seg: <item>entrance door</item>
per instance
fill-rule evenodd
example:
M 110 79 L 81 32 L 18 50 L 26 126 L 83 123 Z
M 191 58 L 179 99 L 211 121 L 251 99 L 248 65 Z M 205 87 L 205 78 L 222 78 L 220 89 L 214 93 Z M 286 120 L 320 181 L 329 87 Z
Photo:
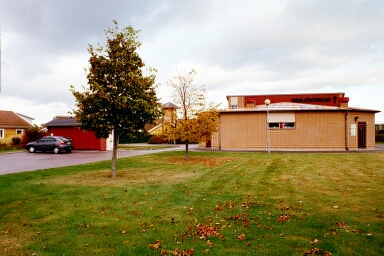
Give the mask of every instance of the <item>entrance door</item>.
M 358 148 L 366 148 L 366 126 L 367 126 L 366 122 L 358 122 Z

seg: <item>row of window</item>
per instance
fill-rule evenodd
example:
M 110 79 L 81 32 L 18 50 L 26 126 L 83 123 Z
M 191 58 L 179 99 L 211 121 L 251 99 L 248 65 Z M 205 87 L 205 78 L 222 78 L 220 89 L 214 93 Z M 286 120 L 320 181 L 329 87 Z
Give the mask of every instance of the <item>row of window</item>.
M 295 127 L 295 122 L 269 122 L 268 125 L 270 129 L 294 129 Z
M 3 128 L 0 128 L 0 138 L 4 138 L 5 136 L 5 132 Z M 22 129 L 16 129 L 16 134 L 20 135 L 23 134 L 24 130 Z

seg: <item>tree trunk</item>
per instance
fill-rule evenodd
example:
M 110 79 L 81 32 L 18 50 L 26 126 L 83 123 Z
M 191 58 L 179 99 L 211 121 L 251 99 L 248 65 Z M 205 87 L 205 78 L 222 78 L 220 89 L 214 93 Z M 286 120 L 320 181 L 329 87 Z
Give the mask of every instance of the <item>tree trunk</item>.
M 119 137 L 117 128 L 114 129 L 113 140 L 113 145 L 112 162 L 112 176 L 110 177 L 115 178 L 116 176 L 116 169 L 117 153 L 117 149 L 119 142 Z
M 185 151 L 186 155 L 185 156 L 185 160 L 188 161 L 189 159 L 189 141 L 187 141 L 185 145 Z

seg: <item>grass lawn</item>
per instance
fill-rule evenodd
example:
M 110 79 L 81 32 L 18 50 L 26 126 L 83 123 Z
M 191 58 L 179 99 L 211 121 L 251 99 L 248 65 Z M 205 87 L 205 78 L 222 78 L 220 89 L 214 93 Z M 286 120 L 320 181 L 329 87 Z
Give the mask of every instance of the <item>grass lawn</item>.
M 118 160 L 117 179 L 110 178 L 110 161 L 77 166 L 0 176 L 0 255 L 7 255 L 324 255 L 384 255 L 384 153 L 310 153 L 306 154 L 286 153 L 251 153 L 191 152 L 189 162 L 184 162 L 184 151 L 171 151 Z
M 0 154 L 14 152 L 22 152 L 26 150 L 23 148 L 22 149 L 18 148 L 13 148 L 9 149 L 0 149 Z

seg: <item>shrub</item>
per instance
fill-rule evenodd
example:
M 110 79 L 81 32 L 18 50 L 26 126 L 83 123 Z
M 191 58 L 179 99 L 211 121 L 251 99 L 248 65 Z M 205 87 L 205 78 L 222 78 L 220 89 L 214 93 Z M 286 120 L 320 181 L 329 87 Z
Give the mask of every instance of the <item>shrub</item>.
M 12 140 L 12 145 L 15 146 L 20 146 L 21 145 L 22 139 L 19 137 L 13 137 Z
M 119 143 L 121 144 L 138 143 L 147 143 L 149 140 L 153 135 L 146 135 L 140 134 L 142 135 L 134 136 L 128 136 L 122 137 L 119 139 Z
M 155 135 L 151 137 L 148 142 L 150 144 L 161 144 L 165 143 L 165 141 L 163 137 L 161 136 Z
M 379 134 L 377 135 L 376 136 L 376 142 L 384 142 L 384 134 Z
M 0 143 L 0 151 L 3 151 L 11 149 L 10 148 L 8 144 L 4 143 Z
M 30 142 L 35 141 L 41 137 L 46 136 L 48 132 L 44 131 L 43 127 L 40 127 L 36 125 L 34 125 L 34 126 L 26 130 L 24 134 L 22 144 L 25 145 Z

